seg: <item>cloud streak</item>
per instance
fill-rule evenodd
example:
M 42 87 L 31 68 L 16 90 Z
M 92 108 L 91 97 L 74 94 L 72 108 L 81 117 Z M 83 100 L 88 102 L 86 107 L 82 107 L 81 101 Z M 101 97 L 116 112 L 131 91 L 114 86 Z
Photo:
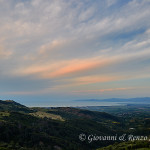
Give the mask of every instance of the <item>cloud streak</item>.
M 91 90 L 87 90 L 77 91 L 73 91 L 73 93 L 80 94 L 84 94 L 82 93 L 86 94 L 85 93 L 89 94 L 102 93 L 107 93 L 115 91 L 119 91 L 130 90 L 135 89 L 133 88 L 129 87 L 131 88 L 115 88 L 105 89 Z
M 87 0 L 79 1 L 72 0 L 70 1 L 62 0 L 52 1 L 46 0 L 14 1 L 14 0 L 6 2 L 2 0 L 0 2 L 0 46 L 0 80 L 2 85 L 0 89 L 4 93 L 4 96 L 11 95 L 36 95 L 36 93 L 46 94 L 48 99 L 54 99 L 60 97 L 63 99 L 69 98 L 65 95 L 69 95 L 73 91 L 94 91 L 99 89 L 107 99 L 107 93 L 114 93 L 110 95 L 115 97 L 118 93 L 122 94 L 122 91 L 126 91 L 127 97 L 130 92 L 125 88 L 132 87 L 136 89 L 140 85 L 141 86 L 150 88 L 146 83 L 149 83 L 150 51 L 150 15 L 149 11 L 150 7 L 150 2 L 145 0 L 141 1 L 137 0 L 125 1 L 112 0 L 100 1 L 91 1 Z M 138 93 L 149 95 L 143 90 L 140 92 L 134 92 L 135 97 Z M 53 92 L 55 96 L 50 96 Z M 25 87 L 26 80 L 28 84 Z M 12 82 L 14 88 L 12 91 L 12 86 Z M 124 88 L 119 90 L 120 86 Z M 70 95 L 69 99 L 73 99 Z M 17 82 L 15 85 L 13 81 Z M 34 84 L 29 85 L 30 82 Z

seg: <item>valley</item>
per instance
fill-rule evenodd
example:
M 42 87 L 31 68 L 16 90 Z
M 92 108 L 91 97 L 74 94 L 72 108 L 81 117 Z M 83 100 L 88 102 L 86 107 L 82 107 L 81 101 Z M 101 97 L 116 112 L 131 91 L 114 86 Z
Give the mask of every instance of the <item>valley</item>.
M 146 144 L 140 144 L 141 141 L 137 140 L 129 141 L 120 141 L 119 138 L 115 140 L 94 140 L 90 143 L 88 139 L 89 137 L 93 137 L 97 135 L 102 137 L 114 135 L 120 136 L 124 134 L 129 135 L 147 136 L 149 139 L 150 131 L 150 110 L 148 105 L 137 105 L 115 106 L 93 106 L 76 108 L 72 107 L 34 107 L 30 108 L 15 102 L 16 101 L 5 101 L 1 100 L 0 103 L 0 150 L 65 150 L 99 150 L 104 149 L 108 150 L 112 149 L 121 149 L 134 147 L 143 148 L 149 148 L 150 144 L 147 139 L 144 143 Z

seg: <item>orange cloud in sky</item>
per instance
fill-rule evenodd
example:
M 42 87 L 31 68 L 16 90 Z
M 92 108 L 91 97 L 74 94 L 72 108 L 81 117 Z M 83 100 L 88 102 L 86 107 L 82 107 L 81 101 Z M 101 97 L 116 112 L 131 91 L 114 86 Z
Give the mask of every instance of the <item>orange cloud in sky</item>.
M 98 91 L 102 92 L 106 92 L 109 91 L 107 92 L 111 91 L 115 91 L 128 90 L 133 88 L 111 88 L 109 89 L 101 89 Z
M 67 75 L 74 73 L 76 73 L 84 71 L 100 66 L 100 64 L 102 65 L 105 63 L 103 62 L 100 63 L 98 60 L 93 61 L 95 60 L 73 60 L 67 63 L 63 66 L 59 66 L 61 67 L 53 71 L 48 73 L 48 72 L 43 73 L 42 76 L 42 77 L 46 78 L 50 78 L 62 76 Z
M 124 63 L 128 62 L 129 60 L 138 59 L 136 58 L 140 59 L 141 56 L 147 56 L 150 52 L 150 51 L 146 50 L 147 51 L 143 51 L 136 54 L 135 53 L 127 54 L 120 54 L 113 56 L 96 56 L 91 58 L 83 59 L 62 60 L 56 61 L 47 61 L 47 63 L 42 62 L 38 62 L 34 65 L 30 66 L 26 66 L 20 69 L 16 69 L 18 70 L 14 73 L 21 75 L 35 75 L 35 77 L 42 78 L 42 79 L 55 78 L 68 76 L 73 75 L 80 73 L 85 73 L 90 70 L 92 73 L 92 69 L 98 68 L 99 70 L 101 69 L 105 69 L 102 67 L 108 66 L 109 64 L 109 66 L 117 64 L 121 62 Z M 95 81 L 107 81 L 112 80 L 117 77 L 103 77 L 102 79 L 98 78 L 95 78 Z M 87 82 L 90 82 L 90 78 L 86 77 L 88 78 L 83 79 L 83 78 L 78 79 L 82 82 L 86 82 L 86 80 L 88 80 Z
M 89 90 L 85 90 L 73 91 L 73 93 L 89 93 L 87 94 L 92 93 L 94 93 L 92 94 L 97 93 L 110 92 L 117 91 L 130 90 L 135 88 L 129 87 L 127 88 L 115 88 L 103 89 Z
M 97 67 L 101 67 L 105 66 L 109 64 L 111 64 L 116 61 L 116 59 L 112 57 L 113 58 L 107 58 L 93 57 L 95 58 L 83 59 L 77 59 L 62 61 L 64 60 L 60 61 L 51 63 L 49 61 L 49 64 L 41 64 L 33 65 L 29 67 L 24 67 L 23 69 L 17 70 L 16 74 L 29 75 L 34 74 L 38 77 L 43 78 L 52 78 L 64 76 L 70 75 L 76 73 L 81 73 L 81 72 L 96 68 Z
M 98 75 L 96 76 L 88 76 L 80 77 L 75 79 L 74 82 L 77 82 L 81 84 L 87 84 L 101 82 L 115 81 L 120 79 L 123 77 L 110 75 L 108 76 L 104 75 L 106 76 L 102 75 Z

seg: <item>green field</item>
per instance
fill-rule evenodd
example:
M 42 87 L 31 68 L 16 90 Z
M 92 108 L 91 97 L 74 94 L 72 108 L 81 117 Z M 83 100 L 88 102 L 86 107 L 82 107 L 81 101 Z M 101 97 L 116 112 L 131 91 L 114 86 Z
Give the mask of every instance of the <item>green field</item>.
M 56 120 L 64 121 L 64 119 L 59 115 L 57 115 L 53 114 L 40 111 L 36 111 L 38 112 L 30 113 L 30 114 L 37 117 L 43 118 L 47 117 L 45 118 L 50 118 Z

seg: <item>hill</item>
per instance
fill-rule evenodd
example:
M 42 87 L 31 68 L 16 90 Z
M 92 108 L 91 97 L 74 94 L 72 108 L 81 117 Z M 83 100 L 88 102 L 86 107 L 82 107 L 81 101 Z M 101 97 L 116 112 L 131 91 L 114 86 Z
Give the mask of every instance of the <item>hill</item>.
M 52 109 L 44 108 L 29 108 L 13 101 L 0 101 L 0 105 L 1 109 L 0 114 L 0 149 L 11 150 L 13 149 L 18 150 L 27 149 L 46 150 L 85 150 L 90 150 L 95 149 L 99 147 L 108 145 L 114 143 L 110 142 L 94 143 L 89 144 L 88 141 L 79 141 L 79 135 L 83 133 L 87 135 L 93 134 L 104 135 L 113 134 L 121 132 L 122 130 L 120 119 L 109 114 L 105 113 L 88 111 L 89 110 L 84 110 L 73 108 L 67 108 L 69 107 L 61 108 L 62 107 Z M 55 116 L 60 116 L 62 119 L 55 119 Z M 118 124 L 113 123 L 118 121 Z M 53 118 L 49 116 L 53 116 Z
M 28 113 L 33 111 L 27 107 L 16 102 L 12 100 L 0 100 L 0 111 L 12 111 L 23 112 Z
M 93 139 L 93 142 L 89 143 L 88 137 L 91 135 L 107 136 L 114 135 L 121 135 L 125 133 L 128 135 L 131 134 L 135 135 L 148 136 L 150 135 L 150 115 L 149 106 L 142 105 L 138 105 L 103 107 L 93 107 L 89 109 L 102 110 L 103 112 L 92 111 L 88 110 L 69 107 L 49 107 L 51 108 L 35 107 L 29 108 L 14 101 L 7 100 L 3 102 L 1 99 L 0 104 L 0 150 L 97 150 L 125 150 L 132 149 L 136 148 L 140 150 L 149 149 L 148 141 L 144 141 L 125 142 L 121 143 L 118 139 L 115 141 L 97 141 Z M 110 114 L 105 112 L 110 112 Z M 143 142 L 145 144 L 140 144 Z

